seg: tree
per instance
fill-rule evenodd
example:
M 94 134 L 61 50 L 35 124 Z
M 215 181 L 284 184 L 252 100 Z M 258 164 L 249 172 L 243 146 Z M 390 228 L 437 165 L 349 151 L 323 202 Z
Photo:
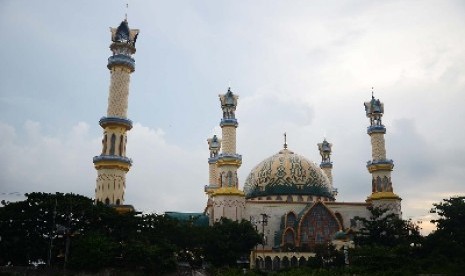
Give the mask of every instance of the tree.
M 433 207 L 430 212 L 437 214 L 440 218 L 430 221 L 436 224 L 437 229 L 436 233 L 446 236 L 453 242 L 465 246 L 465 196 L 459 196 L 457 197 L 452 197 L 448 199 L 444 199 L 441 203 L 433 204 Z
M 419 227 L 410 220 L 403 220 L 395 214 L 390 213 L 388 209 L 380 208 L 368 207 L 370 214 L 370 218 L 355 218 L 362 223 L 362 227 L 356 235 L 354 240 L 357 248 L 350 252 L 352 266 L 361 268 L 365 272 L 373 273 L 381 271 L 389 272 L 410 271 L 415 271 L 419 269 L 415 259 L 419 256 L 419 249 L 422 242 L 422 238 L 420 234 Z
M 403 220 L 395 214 L 388 211 L 390 210 L 386 208 L 374 207 L 371 206 L 367 208 L 370 212 L 370 218 L 364 218 L 356 217 L 355 219 L 361 222 L 362 227 L 354 238 L 357 245 L 367 245 L 374 246 L 391 247 L 401 245 L 409 245 L 412 243 L 420 243 L 421 241 L 420 228 L 410 220 Z
M 112 223 L 118 215 L 113 208 L 100 204 L 94 205 L 91 199 L 80 195 L 56 193 L 52 194 L 44 193 L 32 193 L 26 194 L 27 200 L 9 203 L 3 202 L 4 206 L 0 207 L 0 234 L 2 238 L 0 242 L 0 264 L 10 263 L 14 265 L 27 265 L 33 262 L 45 262 L 53 265 L 58 261 L 57 256 L 65 257 L 68 252 L 66 245 L 71 236 L 75 237 L 85 235 L 90 232 L 108 233 L 112 227 Z
M 54 239 L 56 234 L 56 225 L 67 225 L 68 223 L 62 220 L 64 216 L 62 212 L 58 213 L 61 209 L 61 199 L 58 206 L 58 198 L 63 195 L 58 195 L 49 196 L 48 194 L 36 193 L 26 194 L 27 200 L 10 203 L 1 202 L 5 205 L 0 210 L 0 232 L 2 236 L 2 241 L 0 244 L 0 258 L 5 262 L 9 262 L 14 265 L 27 265 L 31 262 L 44 261 L 48 261 L 48 249 L 51 248 L 50 241 Z
M 76 270 L 86 271 L 91 270 L 95 271 L 112 265 L 117 255 L 118 244 L 109 237 L 100 233 L 89 233 L 80 237 L 74 242 L 74 246 L 72 248 L 73 254 L 70 255 L 69 267 Z
M 239 222 L 230 220 L 223 217 L 219 222 L 215 222 L 213 226 L 209 227 L 206 236 L 208 239 L 204 245 L 205 259 L 210 262 L 216 267 L 227 266 L 227 265 L 232 266 L 236 265 L 237 260 L 244 256 L 248 257 L 251 249 L 257 244 L 261 242 L 261 237 L 249 221 L 243 220 Z
M 423 251 L 425 260 L 424 267 L 433 272 L 445 272 L 461 274 L 465 265 L 465 197 L 461 196 L 445 199 L 439 203 L 434 204 L 430 212 L 438 215 L 438 218 L 431 221 L 436 224 L 437 230 L 427 236 L 424 244 Z

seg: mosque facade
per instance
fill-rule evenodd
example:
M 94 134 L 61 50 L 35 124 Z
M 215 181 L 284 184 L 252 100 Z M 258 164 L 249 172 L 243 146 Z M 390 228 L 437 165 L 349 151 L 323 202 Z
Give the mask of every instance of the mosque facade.
M 235 112 L 239 97 L 229 89 L 225 94 L 219 95 L 223 116 L 220 123 L 222 138 L 215 136 L 207 140 L 210 153 L 208 160 L 209 174 L 209 184 L 205 186 L 204 190 L 208 198 L 204 214 L 208 217 L 210 225 L 224 217 L 234 220 L 249 219 L 263 236 L 263 243 L 251 252 L 250 265 L 270 270 L 288 266 L 298 266 L 313 256 L 316 248 L 331 243 L 339 248 L 350 246 L 351 234 L 359 228 L 355 217 L 369 217 L 368 206 L 388 208 L 390 212 L 401 216 L 401 198 L 393 192 L 391 175 L 394 165 L 392 160 L 386 158 L 385 139 L 386 127 L 381 123 L 384 112 L 384 104 L 374 97 L 364 104 L 366 117 L 370 120 L 367 132 L 371 139 L 372 159 L 367 162 L 367 168 L 372 177 L 372 191 L 364 202 L 340 202 L 336 201 L 337 191 L 334 185 L 332 175 L 333 164 L 331 160 L 332 146 L 326 139 L 316 145 L 322 158 L 319 165 L 288 148 L 286 141 L 281 149 L 275 154 L 265 159 L 253 168 L 246 179 L 242 190 L 238 184 L 237 171 L 241 164 L 242 156 L 236 152 L 236 129 L 239 125 Z
M 331 243 L 340 247 L 350 245 L 350 234 L 359 229 L 355 217 L 369 217 L 368 206 L 388 208 L 391 212 L 401 216 L 401 198 L 394 193 L 391 176 L 394 166 L 393 160 L 387 159 L 384 137 L 387 131 L 382 122 L 384 111 L 384 104 L 373 97 L 364 104 L 366 117 L 370 120 L 366 131 L 371 140 L 372 155 L 366 166 L 371 176 L 372 191 L 363 202 L 338 202 L 336 187 L 332 177 L 333 164 L 331 158 L 333 145 L 325 139 L 317 145 L 322 161 L 318 164 L 289 149 L 287 143 L 273 155 L 266 158 L 252 169 L 241 190 L 237 173 L 242 163 L 242 157 L 236 150 L 236 131 L 239 126 L 236 111 L 239 97 L 229 88 L 226 93 L 219 95 L 222 117 L 220 123 L 222 137 L 214 136 L 207 139 L 209 151 L 208 164 L 209 183 L 203 187 L 208 199 L 203 213 L 185 213 L 167 212 L 166 215 L 180 218 L 184 217 L 195 218 L 210 225 L 222 218 L 236 220 L 249 220 L 263 236 L 263 244 L 258 246 L 251 252 L 250 261 L 252 267 L 256 266 L 270 270 L 288 266 L 298 266 L 313 256 L 317 247 Z M 98 121 L 103 130 L 102 152 L 93 158 L 94 167 L 98 171 L 95 190 L 95 200 L 112 206 L 124 206 L 124 194 L 126 186 L 126 175 L 132 164 L 132 160 L 126 156 L 127 133 L 132 127 L 132 121 L 127 118 L 130 75 L 135 69 L 135 61 L 132 56 L 136 51 L 135 44 L 140 30 L 129 28 L 127 20 L 123 20 L 118 28 L 111 28 L 111 55 L 108 59 L 108 66 L 111 76 L 107 114 Z

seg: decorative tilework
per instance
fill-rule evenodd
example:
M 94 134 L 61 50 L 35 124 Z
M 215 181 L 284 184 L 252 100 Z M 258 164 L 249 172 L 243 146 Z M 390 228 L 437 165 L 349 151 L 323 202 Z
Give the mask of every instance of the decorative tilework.
M 302 156 L 295 154 L 291 151 L 284 149 L 278 153 L 264 160 L 253 169 L 247 178 L 244 187 L 244 191 L 247 198 L 251 198 L 259 196 L 276 195 L 287 195 L 291 194 L 304 195 L 315 195 L 333 198 L 330 189 L 331 185 L 329 179 L 319 167 Z
M 372 152 L 372 159 L 375 160 L 384 160 L 386 159 L 386 155 L 385 144 L 384 135 L 380 133 L 374 133 L 369 136 L 371 136 Z
M 224 153 L 228 153 L 232 154 L 236 153 L 236 128 L 232 126 L 225 126 L 223 127 L 222 128 L 222 152 Z
M 108 101 L 108 105 L 107 116 L 127 118 L 128 98 L 129 89 L 130 75 L 129 70 L 122 68 L 114 68 L 111 72 L 111 81 Z

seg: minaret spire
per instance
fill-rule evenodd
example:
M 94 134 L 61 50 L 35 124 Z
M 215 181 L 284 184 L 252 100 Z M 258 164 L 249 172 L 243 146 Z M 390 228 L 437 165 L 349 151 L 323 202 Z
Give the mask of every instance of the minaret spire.
M 127 21 L 128 7 L 128 3 L 126 3 L 126 7 L 125 18 L 126 23 Z
M 117 205 L 123 204 L 126 184 L 125 177 L 131 166 L 132 160 L 126 157 L 126 149 L 127 139 L 126 132 L 132 128 L 132 121 L 127 118 L 128 99 L 129 91 L 130 74 L 135 71 L 135 60 L 131 57 L 136 51 L 135 44 L 139 30 L 129 28 L 127 19 L 120 23 L 119 28 L 110 28 L 111 32 L 111 39 L 112 43 L 110 47 L 112 54 L 108 59 L 107 67 L 110 71 L 111 77 L 108 100 L 107 116 L 100 118 L 99 124 L 104 130 L 102 142 L 102 151 L 100 155 L 93 158 L 93 162 L 98 174 L 95 192 L 95 200 L 106 204 Z
M 284 149 L 287 149 L 288 145 L 287 144 L 287 135 L 285 131 L 284 134 Z
M 387 159 L 384 136 L 386 132 L 386 128 L 382 123 L 382 117 L 384 113 L 384 104 L 379 99 L 375 99 L 372 89 L 372 99 L 368 102 L 364 103 L 366 114 L 370 121 L 370 124 L 367 129 L 367 132 L 371 139 L 372 151 L 372 160 L 367 162 L 367 167 L 372 176 L 372 193 L 367 200 L 375 205 L 386 205 L 395 213 L 399 215 L 401 214 L 400 197 L 395 194 L 394 195 L 391 177 L 391 171 L 393 170 L 394 166 L 393 160 Z
M 333 198 L 337 195 L 337 189 L 334 188 L 333 185 L 332 171 L 333 165 L 330 158 L 332 151 L 332 144 L 327 141 L 325 136 L 324 139 L 322 143 L 317 144 L 322 160 L 320 164 L 320 167 L 324 172 L 330 181 Z

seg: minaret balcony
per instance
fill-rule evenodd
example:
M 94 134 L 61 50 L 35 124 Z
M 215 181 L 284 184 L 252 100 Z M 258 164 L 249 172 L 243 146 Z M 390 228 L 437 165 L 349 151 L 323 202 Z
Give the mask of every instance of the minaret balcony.
M 386 133 L 386 129 L 384 125 L 374 125 L 367 127 L 367 133 L 369 134 L 376 133 L 380 133 L 384 134 Z
M 111 168 L 123 170 L 128 171 L 132 164 L 132 160 L 129 158 L 124 156 L 110 155 L 99 155 L 101 156 L 97 156 L 93 157 L 93 161 L 95 169 Z
M 238 124 L 237 119 L 233 118 L 222 118 L 220 123 L 220 127 L 227 126 L 231 126 L 238 127 Z
M 129 56 L 121 54 L 117 54 L 117 55 L 110 56 L 108 59 L 108 63 L 107 68 L 111 70 L 113 66 L 123 66 L 129 68 L 133 73 L 135 70 L 135 60 Z
M 216 163 L 220 166 L 225 165 L 233 165 L 240 166 L 242 162 L 242 156 L 238 154 L 224 153 L 220 153 L 222 154 L 219 154 L 217 158 L 218 158 Z
M 220 187 L 209 185 L 205 185 L 204 188 L 204 192 L 208 194 L 210 194 L 214 192 L 215 190 L 219 188 Z
M 125 130 L 130 130 L 132 127 L 132 121 L 126 118 L 118 117 L 102 117 L 99 121 L 100 126 L 103 128 L 109 127 L 112 126 L 123 127 L 127 129 Z
M 367 167 L 370 173 L 374 172 L 375 171 L 387 171 L 392 171 L 394 167 L 394 165 L 393 160 L 373 160 L 367 162 Z
M 218 156 L 214 156 L 216 157 L 212 157 L 208 158 L 208 163 L 211 164 L 215 164 L 217 162 L 218 158 Z
M 333 168 L 333 166 L 332 162 L 324 162 L 320 163 L 320 168 L 331 168 L 329 169 Z

